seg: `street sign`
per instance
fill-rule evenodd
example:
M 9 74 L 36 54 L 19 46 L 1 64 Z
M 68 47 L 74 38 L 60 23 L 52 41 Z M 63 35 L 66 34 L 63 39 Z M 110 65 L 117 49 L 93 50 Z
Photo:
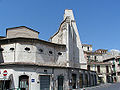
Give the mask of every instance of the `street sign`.
M 31 79 L 31 82 L 35 82 L 35 79 Z
M 7 70 L 4 70 L 3 72 L 3 76 L 7 76 L 8 72 L 7 74 Z

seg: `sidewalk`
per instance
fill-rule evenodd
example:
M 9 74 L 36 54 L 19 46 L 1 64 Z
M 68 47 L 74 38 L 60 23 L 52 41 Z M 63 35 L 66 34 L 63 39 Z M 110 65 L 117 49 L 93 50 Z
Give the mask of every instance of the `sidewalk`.
M 91 89 L 89 90 L 101 87 L 109 86 L 110 85 L 114 83 L 105 83 L 107 84 L 102 84 L 95 86 L 88 87 L 76 89 L 71 89 L 74 90 L 88 90 Z
M 107 83 L 105 84 L 101 84 L 96 86 L 90 87 L 86 87 L 85 90 L 87 90 L 97 88 L 107 86 L 112 84 L 114 83 Z M 83 90 L 84 90 L 84 89 L 83 88 Z

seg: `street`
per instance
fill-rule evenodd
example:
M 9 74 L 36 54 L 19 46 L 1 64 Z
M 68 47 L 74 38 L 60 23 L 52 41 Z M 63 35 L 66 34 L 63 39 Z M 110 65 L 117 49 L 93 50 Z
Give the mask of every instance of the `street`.
M 88 88 L 85 90 L 120 90 L 120 83 L 114 83 L 112 84 L 107 84 L 94 87 Z

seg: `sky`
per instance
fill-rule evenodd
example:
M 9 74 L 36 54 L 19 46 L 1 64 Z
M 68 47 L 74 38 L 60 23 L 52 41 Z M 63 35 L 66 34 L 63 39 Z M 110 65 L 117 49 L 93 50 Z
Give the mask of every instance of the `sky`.
M 107 50 L 115 49 L 120 50 L 120 39 L 119 41 L 120 33 L 120 0 L 0 0 L 0 36 L 6 36 L 6 28 L 8 28 L 20 26 L 26 26 L 31 28 L 35 30 L 40 32 L 39 37 L 40 39 L 44 40 L 48 40 L 51 35 L 52 35 L 58 30 L 59 26 L 63 19 L 64 11 L 66 9 L 71 9 L 73 10 L 77 25 L 80 36 L 81 42 L 85 44 L 89 44 L 93 45 L 93 50 L 102 49 L 109 49 Z

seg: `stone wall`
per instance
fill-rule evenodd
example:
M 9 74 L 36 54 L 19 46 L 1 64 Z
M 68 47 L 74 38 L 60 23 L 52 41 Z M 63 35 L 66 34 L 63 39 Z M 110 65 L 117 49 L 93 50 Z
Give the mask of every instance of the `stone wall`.
M 20 37 L 33 38 L 38 38 L 38 35 L 39 33 L 26 27 L 22 26 L 23 27 L 19 27 L 7 29 L 7 33 L 5 34 L 7 34 L 7 38 L 13 38 Z
M 59 46 L 52 44 L 54 45 L 47 44 L 40 42 L 41 43 L 25 42 L 24 41 L 22 42 L 17 43 L 17 42 L 9 44 L 5 44 L 1 45 L 1 48 L 4 50 L 0 52 L 2 53 L 0 54 L 1 56 L 0 58 L 1 62 L 30 62 L 43 64 L 47 65 L 45 64 L 52 65 L 61 65 L 66 66 L 67 63 L 66 58 L 66 50 L 65 46 Z
M 23 65 L 16 64 L 12 65 L 12 64 L 8 66 L 0 66 L 0 72 L 1 70 L 0 77 L 1 79 L 5 79 L 3 77 L 3 71 L 7 70 L 7 73 L 6 80 L 10 80 L 11 81 L 10 86 L 11 89 L 16 88 L 16 89 L 19 88 L 19 77 L 23 75 L 27 75 L 29 78 L 29 90 L 39 90 L 40 88 L 40 76 L 46 75 L 50 76 L 50 90 L 58 90 L 58 78 L 59 76 L 63 76 L 63 90 L 68 90 L 73 88 L 73 83 L 76 83 L 74 88 L 77 89 L 79 89 L 83 87 L 92 86 L 96 85 L 97 84 L 95 80 L 95 76 L 96 74 L 95 72 L 91 72 L 78 69 L 67 68 L 53 67 L 49 67 L 45 66 L 47 67 L 37 66 L 27 65 L 27 66 L 23 64 Z M 74 82 L 72 75 L 74 75 L 72 74 L 76 75 L 75 79 L 77 80 Z M 82 86 L 80 87 L 80 83 L 82 79 Z M 83 78 L 80 78 L 80 74 L 82 74 Z M 87 76 L 89 77 L 85 77 L 85 73 Z M 86 83 L 86 78 L 88 78 L 87 81 Z M 31 80 L 34 79 L 34 82 Z M 93 76 L 92 78 L 90 77 Z
M 58 32 L 51 37 L 51 42 L 58 43 L 60 41 L 61 44 L 65 44 L 67 49 L 66 53 L 67 55 L 68 66 L 75 67 L 80 67 L 86 69 L 87 67 L 86 68 L 87 64 L 86 66 L 87 61 L 85 60 L 83 51 L 79 35 L 75 20 L 74 21 L 74 16 L 72 10 L 65 10 L 64 19 L 64 20 L 61 24 L 59 28 Z

